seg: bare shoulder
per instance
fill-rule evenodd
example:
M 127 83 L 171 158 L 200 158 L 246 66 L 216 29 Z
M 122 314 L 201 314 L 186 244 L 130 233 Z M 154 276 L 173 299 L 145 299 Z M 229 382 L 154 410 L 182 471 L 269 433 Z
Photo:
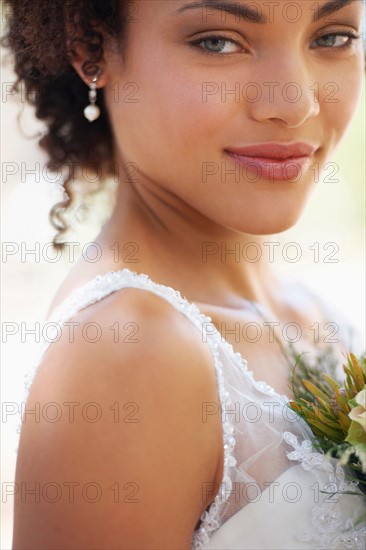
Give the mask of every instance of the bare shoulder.
M 14 548 L 138 548 L 189 548 L 193 531 L 199 517 L 207 505 L 202 496 L 205 484 L 214 484 L 221 455 L 222 440 L 221 419 L 219 413 L 204 423 L 202 413 L 206 403 L 218 402 L 217 389 L 211 354 L 207 345 L 202 342 L 200 330 L 164 299 L 144 290 L 128 288 L 114 293 L 79 312 L 71 321 L 75 323 L 72 338 L 65 331 L 59 341 L 50 346 L 38 371 L 30 392 L 27 409 L 41 408 L 38 420 L 23 423 L 18 455 L 16 481 L 30 486 L 39 483 L 41 497 L 38 503 L 17 497 L 15 501 L 14 530 Z M 42 488 L 51 482 L 60 495 L 56 505 L 42 495 Z M 74 500 L 70 502 L 71 487 Z

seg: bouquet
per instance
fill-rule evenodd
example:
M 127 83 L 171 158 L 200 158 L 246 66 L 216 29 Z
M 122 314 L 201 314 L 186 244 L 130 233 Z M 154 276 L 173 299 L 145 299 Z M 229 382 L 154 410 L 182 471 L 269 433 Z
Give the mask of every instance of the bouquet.
M 346 376 L 343 384 L 332 377 L 329 373 L 320 371 L 319 366 L 308 366 L 298 355 L 292 374 L 292 389 L 295 400 L 290 400 L 288 406 L 306 421 L 315 436 L 314 447 L 322 450 L 327 456 L 339 459 L 341 465 L 345 466 L 345 473 L 351 481 L 357 481 L 357 486 L 366 496 L 366 354 L 358 358 L 352 353 L 345 354 L 346 363 L 342 367 Z M 331 365 L 332 370 L 331 374 L 335 372 L 335 365 Z M 295 371 L 298 366 L 299 370 L 295 376 Z

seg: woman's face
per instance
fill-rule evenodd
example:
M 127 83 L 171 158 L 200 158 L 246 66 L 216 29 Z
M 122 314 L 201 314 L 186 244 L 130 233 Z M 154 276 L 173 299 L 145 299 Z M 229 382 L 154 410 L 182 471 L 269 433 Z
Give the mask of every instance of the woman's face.
M 262 0 L 209 1 L 195 0 L 137 0 L 130 3 L 129 38 L 123 62 L 121 56 L 108 55 L 106 71 L 109 79 L 105 91 L 118 151 L 125 163 L 134 162 L 138 167 L 137 183 L 192 209 L 196 217 L 205 216 L 220 226 L 248 234 L 271 234 L 284 231 L 297 221 L 313 188 L 350 122 L 360 94 L 364 65 L 363 38 L 352 39 L 361 32 L 363 4 L 361 0 L 310 1 Z M 270 147 L 264 150 L 241 151 L 237 149 L 271 142 L 286 144 L 304 143 L 313 147 L 313 152 L 301 148 L 286 150 Z M 328 165 L 326 174 L 335 180 L 329 192 L 337 192 L 336 165 Z

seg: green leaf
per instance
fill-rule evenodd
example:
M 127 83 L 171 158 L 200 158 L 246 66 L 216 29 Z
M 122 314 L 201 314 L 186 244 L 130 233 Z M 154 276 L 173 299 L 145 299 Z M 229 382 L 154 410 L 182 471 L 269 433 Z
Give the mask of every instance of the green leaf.
M 347 438 L 346 436 L 345 441 L 351 444 L 356 445 L 362 443 L 366 443 L 366 432 L 358 422 L 352 420 L 351 422 L 350 429 L 349 427 Z
M 316 414 L 319 421 L 328 426 L 337 430 L 339 429 L 339 422 L 333 420 L 329 418 L 330 417 L 326 415 L 319 409 L 318 409 Z
M 321 373 L 323 377 L 332 389 L 334 391 L 339 388 L 339 386 L 337 382 L 335 381 L 329 376 L 325 373 Z
M 347 414 L 345 414 L 341 411 L 338 412 L 339 421 L 345 433 L 347 433 L 349 429 L 351 421 L 351 420 Z
M 354 376 L 357 385 L 360 389 L 359 391 L 361 390 L 366 381 L 365 376 L 362 370 L 361 366 L 359 362 L 353 353 L 350 353 L 350 360 L 352 364 Z
M 352 408 L 356 407 L 357 405 L 358 407 L 358 402 L 357 404 L 356 400 L 354 396 L 353 398 L 347 401 L 347 402 L 350 406 Z
M 308 380 L 303 380 L 303 385 L 315 396 L 313 397 L 319 398 L 323 401 L 327 401 L 328 400 L 328 396 L 324 393 L 316 386 L 311 382 Z
M 320 433 L 325 435 L 330 439 L 334 441 L 343 441 L 344 435 L 342 431 L 334 429 L 327 425 L 322 423 L 322 422 L 315 420 L 309 420 L 309 424 L 317 428 Z

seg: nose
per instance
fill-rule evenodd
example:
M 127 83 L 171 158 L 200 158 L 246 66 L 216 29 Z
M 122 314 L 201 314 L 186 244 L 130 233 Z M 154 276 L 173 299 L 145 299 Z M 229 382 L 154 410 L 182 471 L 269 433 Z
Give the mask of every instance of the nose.
M 267 69 L 263 68 L 257 82 L 261 81 L 259 97 L 257 101 L 248 101 L 249 106 L 250 116 L 255 120 L 261 122 L 270 121 L 289 128 L 296 128 L 301 126 L 309 119 L 318 115 L 320 111 L 319 99 L 315 82 L 311 80 L 310 72 L 300 60 L 296 62 L 287 58 L 284 62 L 272 62 L 271 67 Z M 266 74 L 266 78 L 262 77 Z

